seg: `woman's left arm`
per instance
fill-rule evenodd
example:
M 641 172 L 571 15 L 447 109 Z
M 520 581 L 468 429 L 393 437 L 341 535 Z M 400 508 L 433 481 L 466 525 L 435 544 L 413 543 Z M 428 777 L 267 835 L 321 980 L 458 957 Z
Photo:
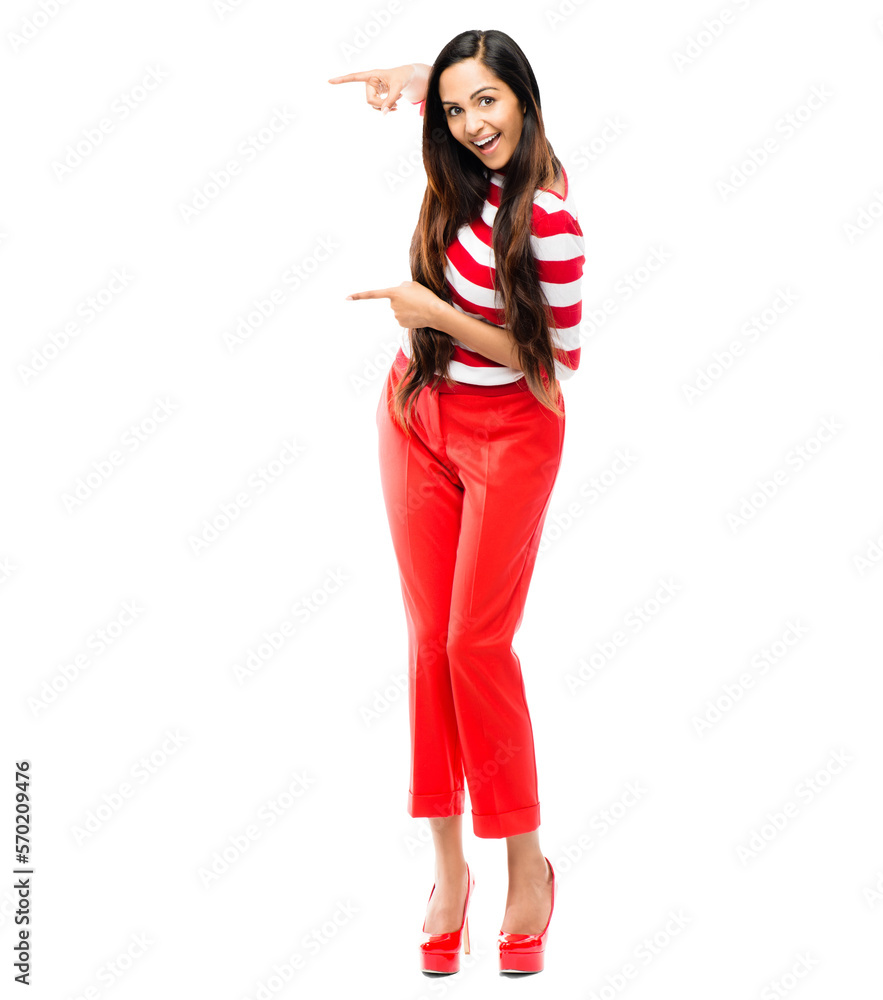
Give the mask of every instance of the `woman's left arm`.
M 516 344 L 507 327 L 500 327 L 467 315 L 448 303 L 438 298 L 436 316 L 430 326 L 445 333 L 464 344 L 470 349 L 491 360 L 516 370 L 520 370 Z
M 406 281 L 397 286 L 354 293 L 346 299 L 388 298 L 398 323 L 405 328 L 419 328 L 428 327 L 447 334 L 490 360 L 520 370 L 515 342 L 506 328 L 496 326 L 465 314 L 439 297 L 427 287 L 416 281 Z

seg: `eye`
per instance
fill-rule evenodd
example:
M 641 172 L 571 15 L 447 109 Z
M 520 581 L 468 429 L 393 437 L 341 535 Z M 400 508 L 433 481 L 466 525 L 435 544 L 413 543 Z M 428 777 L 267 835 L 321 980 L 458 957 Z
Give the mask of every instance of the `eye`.
M 495 102 L 495 98 L 488 96 L 484 96 L 479 99 L 479 105 L 483 101 L 487 100 L 488 101 Z M 449 108 L 448 115 L 449 117 L 454 116 L 453 113 L 456 110 L 461 110 L 457 106 L 453 106 Z

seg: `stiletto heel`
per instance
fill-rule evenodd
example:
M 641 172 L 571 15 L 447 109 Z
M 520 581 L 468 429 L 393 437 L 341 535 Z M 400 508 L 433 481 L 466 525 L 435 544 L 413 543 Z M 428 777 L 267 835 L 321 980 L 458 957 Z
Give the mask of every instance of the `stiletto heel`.
M 555 874 L 551 863 L 545 858 L 552 876 L 552 896 L 549 918 L 543 931 L 538 934 L 507 933 L 500 930 L 498 938 L 500 974 L 505 976 L 541 972 L 544 968 L 544 956 L 547 937 L 555 900 Z
M 419 944 L 421 959 L 421 971 L 427 976 L 450 975 L 458 972 L 460 968 L 460 948 L 462 939 L 465 954 L 470 954 L 470 949 L 467 912 L 474 884 L 474 879 L 467 863 L 467 891 L 460 928 L 456 931 L 437 934 L 430 934 L 425 931 L 425 919 L 422 930 L 425 939 Z M 430 894 L 428 903 L 436 887 L 434 883 Z

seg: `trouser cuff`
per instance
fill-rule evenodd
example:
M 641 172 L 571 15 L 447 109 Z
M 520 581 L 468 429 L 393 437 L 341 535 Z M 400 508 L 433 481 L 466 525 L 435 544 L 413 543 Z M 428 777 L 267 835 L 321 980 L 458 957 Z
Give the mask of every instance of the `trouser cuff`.
M 409 791 L 408 796 L 408 814 L 415 818 L 429 817 L 430 818 L 443 817 L 465 813 L 465 789 L 459 789 L 452 792 L 416 795 Z
M 537 804 L 518 810 L 497 814 L 478 815 L 472 812 L 474 835 L 481 838 L 503 838 L 533 831 L 540 826 L 540 803 Z

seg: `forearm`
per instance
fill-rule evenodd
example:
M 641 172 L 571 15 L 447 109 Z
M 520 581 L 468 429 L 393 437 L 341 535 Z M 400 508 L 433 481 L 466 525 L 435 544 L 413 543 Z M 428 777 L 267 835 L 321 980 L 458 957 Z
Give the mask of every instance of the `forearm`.
M 432 327 L 445 333 L 487 358 L 517 370 L 521 370 L 515 342 L 507 328 L 499 327 L 481 320 L 468 316 L 449 303 L 440 300 Z
M 429 77 L 432 69 L 432 65 L 413 63 L 414 72 L 409 82 L 402 91 L 402 96 L 407 100 L 413 103 L 417 103 L 425 99 L 427 95 L 428 83 Z

